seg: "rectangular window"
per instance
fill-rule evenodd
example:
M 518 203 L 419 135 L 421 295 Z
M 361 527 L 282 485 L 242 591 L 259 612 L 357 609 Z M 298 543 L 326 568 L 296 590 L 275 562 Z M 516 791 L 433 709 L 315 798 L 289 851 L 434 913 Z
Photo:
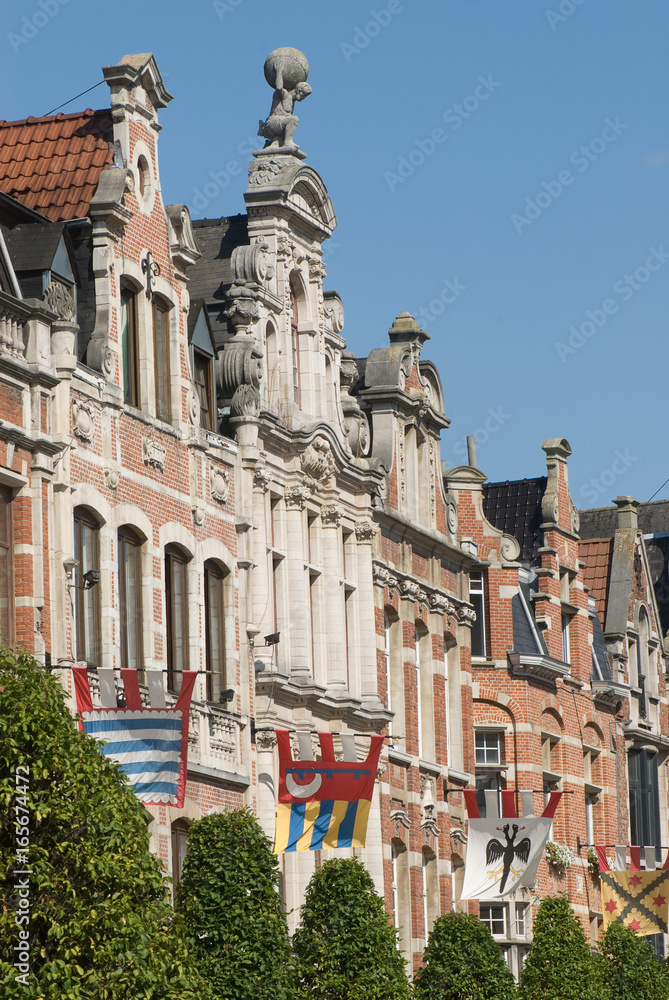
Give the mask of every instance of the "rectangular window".
M 562 654 L 563 662 L 568 663 L 570 662 L 570 640 L 569 633 L 570 615 L 562 614 L 561 618 L 562 640 Z
M 585 798 L 586 826 L 586 836 L 588 845 L 593 845 L 595 841 L 594 816 L 595 798 L 592 794 L 586 793 Z
M 175 692 L 180 691 L 183 670 L 187 668 L 188 654 L 188 606 L 187 563 L 186 558 L 178 549 L 167 549 L 165 563 L 166 581 L 166 612 L 168 691 Z
M 475 761 L 477 765 L 498 765 L 502 763 L 501 754 L 501 744 L 502 734 L 498 732 L 477 731 L 475 734 Z
M 419 758 L 422 757 L 423 746 L 422 735 L 422 711 L 421 670 L 420 641 L 421 637 L 419 632 L 415 629 L 414 633 L 415 653 L 416 703 L 417 750 Z
M 120 645 L 121 667 L 139 670 L 143 676 L 142 663 L 142 616 L 141 583 L 141 541 L 130 529 L 121 529 L 118 536 L 119 578 Z
M 136 298 L 135 293 L 124 287 L 121 291 L 121 340 L 123 371 L 124 402 L 135 407 L 139 407 L 138 348 Z
M 188 827 L 185 821 L 181 820 L 177 820 L 172 827 L 172 869 L 173 887 L 177 886 L 181 880 L 185 858 L 187 853 L 187 846 Z
M 216 415 L 213 394 L 212 359 L 204 353 L 193 349 L 194 375 L 200 406 L 200 414 L 201 426 L 207 430 L 216 430 Z
M 659 798 L 658 755 L 643 749 L 629 751 L 628 759 L 630 810 L 630 827 L 631 843 L 643 846 L 656 846 L 658 862 L 661 854 Z
M 384 654 L 385 672 L 387 692 L 386 695 L 386 707 L 391 712 L 391 668 L 390 645 L 390 621 L 386 613 L 384 616 Z
M 0 485 L 0 644 L 12 645 L 14 639 L 13 600 L 14 589 L 13 587 L 12 556 L 11 508 L 12 491 Z
M 480 904 L 480 918 L 488 927 L 492 936 L 502 937 L 506 937 L 506 906 L 494 904 Z
M 515 932 L 517 937 L 524 938 L 526 933 L 526 905 L 522 903 L 515 903 Z
M 486 657 L 486 634 L 484 577 L 482 571 L 470 572 L 469 599 L 476 613 L 476 619 L 473 624 L 471 632 L 471 657 L 482 658 Z
M 207 700 L 219 702 L 220 693 L 227 688 L 225 668 L 225 630 L 224 607 L 224 575 L 215 564 L 205 564 L 205 631 L 207 682 Z
M 155 399 L 156 417 L 169 422 L 170 416 L 170 405 L 169 401 L 170 391 L 169 358 L 169 315 L 165 308 L 158 302 L 154 302 L 153 309 Z
M 98 526 L 94 520 L 81 511 L 76 511 L 74 519 L 74 556 L 78 563 L 75 574 L 75 584 L 76 659 L 92 666 L 100 666 L 99 651 L 99 586 L 91 584 L 89 571 L 99 571 Z

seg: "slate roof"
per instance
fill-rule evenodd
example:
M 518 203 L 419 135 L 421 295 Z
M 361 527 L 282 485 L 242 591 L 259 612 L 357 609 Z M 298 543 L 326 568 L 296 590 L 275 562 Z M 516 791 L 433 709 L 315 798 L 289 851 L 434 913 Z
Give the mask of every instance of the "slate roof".
M 17 272 L 46 270 L 50 269 L 64 229 L 62 224 L 48 222 L 16 226 L 11 232 L 9 243 L 14 267 Z
M 547 647 L 543 636 L 539 630 L 534 631 L 528 619 L 520 594 L 516 594 L 512 599 L 513 645 L 514 652 L 532 655 L 548 655 Z M 519 586 L 523 596 L 530 616 L 534 617 L 534 610 L 532 598 L 532 591 L 530 585 L 521 581 Z
M 608 507 L 579 511 L 580 524 L 579 533 L 581 539 L 596 539 L 613 538 L 617 525 L 617 507 Z
M 247 215 L 242 214 L 228 218 L 193 220 L 194 233 L 201 256 L 189 272 L 189 289 L 192 301 L 200 299 L 206 303 L 215 347 L 219 349 L 229 336 L 228 325 L 223 313 L 227 306 L 224 297 L 225 292 L 232 282 L 231 257 L 234 247 L 249 244 Z
M 484 484 L 483 489 L 483 506 L 485 517 L 497 528 L 517 538 L 521 548 L 520 559 L 529 562 L 535 555 L 539 525 L 542 523 L 541 503 L 547 482 L 547 477 L 539 477 L 535 479 L 527 479 Z
M 582 539 L 579 551 L 580 558 L 586 563 L 583 572 L 583 579 L 585 584 L 590 590 L 590 594 L 594 597 L 599 621 L 604 625 L 606 621 L 609 583 L 613 546 L 613 537 L 599 538 Z
M 69 220 L 86 216 L 101 173 L 109 164 L 113 156 L 111 111 L 87 109 L 80 113 L 34 118 L 13 122 L 0 121 L 0 190 L 54 221 Z

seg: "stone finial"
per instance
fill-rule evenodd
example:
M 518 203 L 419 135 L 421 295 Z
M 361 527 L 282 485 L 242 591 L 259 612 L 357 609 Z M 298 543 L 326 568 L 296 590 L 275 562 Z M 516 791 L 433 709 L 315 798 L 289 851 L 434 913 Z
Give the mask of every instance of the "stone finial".
M 629 496 L 617 496 L 614 501 L 617 508 L 617 529 L 638 531 L 638 509 L 641 503 L 633 497 Z
M 260 121 L 258 135 L 266 139 L 264 149 L 254 153 L 255 156 L 279 153 L 293 155 L 303 160 L 306 156 L 293 141 L 293 135 L 299 119 L 293 112 L 295 101 L 301 101 L 310 95 L 312 91 L 307 81 L 309 70 L 307 59 L 299 50 L 288 47 L 276 49 L 268 55 L 264 65 L 265 78 L 274 91 L 270 113 L 265 122 Z
M 429 335 L 421 329 L 418 323 L 410 313 L 404 311 L 397 316 L 388 332 L 391 343 L 403 343 L 412 342 L 416 339 L 421 345 L 428 339 L 430 339 Z

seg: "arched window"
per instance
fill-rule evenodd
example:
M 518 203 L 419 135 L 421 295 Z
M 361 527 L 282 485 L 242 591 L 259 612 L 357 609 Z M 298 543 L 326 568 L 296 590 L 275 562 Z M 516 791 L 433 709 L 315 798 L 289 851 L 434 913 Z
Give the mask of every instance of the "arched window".
M 225 642 L 225 575 L 219 564 L 209 560 L 205 565 L 205 630 L 207 685 L 207 699 L 218 703 L 221 693 L 228 688 L 226 673 Z
M 272 324 L 268 323 L 266 329 L 266 382 L 267 403 L 268 409 L 275 411 L 278 409 L 279 392 L 280 378 L 276 331 Z
M 188 665 L 188 587 L 187 582 L 188 558 L 182 550 L 169 544 L 166 548 L 165 557 L 166 642 L 168 691 L 179 693 L 181 686 L 182 674 Z
M 135 669 L 143 672 L 142 623 L 141 552 L 142 541 L 137 533 L 130 527 L 124 526 L 118 532 L 119 607 L 120 627 L 120 651 L 121 667 Z
M 187 837 L 190 824 L 186 820 L 180 819 L 174 822 L 171 829 L 172 849 L 172 871 L 173 887 L 177 886 L 181 880 L 185 858 L 187 853 Z
M 301 401 L 300 396 L 300 368 L 299 345 L 298 318 L 298 304 L 294 286 L 291 282 L 291 343 L 293 394 L 295 403 L 299 406 Z
M 78 561 L 75 570 L 75 635 L 76 659 L 87 663 L 92 666 L 100 666 L 100 610 L 99 569 L 100 564 L 98 523 L 90 513 L 82 508 L 76 508 L 74 514 L 74 558 Z

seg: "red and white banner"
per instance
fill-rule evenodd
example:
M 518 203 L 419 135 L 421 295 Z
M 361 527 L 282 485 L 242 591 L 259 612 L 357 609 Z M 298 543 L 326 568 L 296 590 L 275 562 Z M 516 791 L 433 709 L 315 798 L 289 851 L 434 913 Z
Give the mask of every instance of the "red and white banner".
M 187 767 L 188 727 L 190 702 L 197 671 L 184 671 L 179 695 L 174 708 L 166 708 L 161 671 L 146 671 L 153 708 L 147 708 L 142 705 L 136 669 L 121 669 L 125 693 L 126 708 L 117 708 L 113 670 L 99 669 L 101 707 L 94 709 L 86 667 L 72 667 L 78 711 L 81 716 L 80 728 L 101 742 L 99 751 L 121 765 L 139 799 L 146 804 L 165 804 L 183 808 Z
M 550 833 L 551 823 L 562 793 L 553 791 L 542 816 L 526 815 L 519 817 L 515 807 L 515 792 L 511 790 L 501 793 L 503 818 L 496 815 L 481 820 L 474 790 L 466 790 L 465 797 L 469 815 L 467 849 L 463 887 L 461 898 L 485 900 L 497 899 L 506 896 L 519 888 L 532 886 Z M 491 807 L 496 800 L 497 792 L 485 796 Z

